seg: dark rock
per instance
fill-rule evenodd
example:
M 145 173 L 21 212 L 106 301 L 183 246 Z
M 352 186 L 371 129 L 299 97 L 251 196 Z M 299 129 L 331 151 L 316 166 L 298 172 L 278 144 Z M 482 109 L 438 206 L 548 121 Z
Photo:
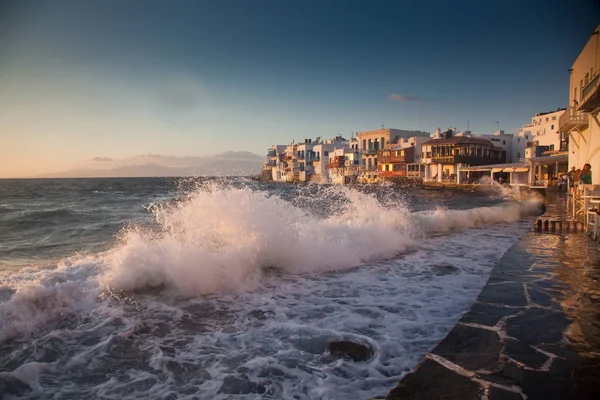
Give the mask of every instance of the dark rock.
M 477 374 L 478 378 L 491 382 L 507 386 L 515 385 L 519 385 L 523 382 L 523 377 L 524 369 L 512 361 L 508 360 L 504 364 L 503 368 L 498 372 L 490 374 Z
M 555 343 L 553 344 L 543 344 L 536 346 L 542 350 L 556 355 L 563 358 L 568 359 L 575 361 L 581 361 L 584 359 L 578 352 L 567 346 L 563 343 Z
M 535 260 L 526 250 L 526 246 L 521 242 L 519 242 L 507 251 L 494 269 L 494 272 L 501 271 L 526 271 L 534 264 Z
M 500 271 L 492 270 L 488 283 L 517 283 L 530 282 L 546 278 L 552 276 L 548 274 L 544 274 L 519 271 Z
M 371 347 L 362 343 L 346 340 L 340 340 L 338 341 L 330 341 L 327 345 L 328 350 L 333 357 L 343 358 L 350 359 L 357 362 L 360 361 L 365 361 L 373 356 L 373 351 Z
M 528 304 L 525 295 L 523 285 L 520 283 L 505 283 L 507 284 L 486 285 L 480 294 L 477 300 L 482 302 L 513 306 L 525 306 Z
M 558 377 L 569 378 L 571 377 L 576 365 L 575 361 L 558 358 L 555 358 L 552 363 L 550 367 L 550 373 L 553 375 Z
M 253 382 L 245 378 L 241 378 L 229 375 L 225 378 L 221 386 L 218 391 L 218 393 L 231 394 L 265 394 L 267 391 L 266 387 L 262 384 Z
M 431 360 L 427 359 L 419 365 L 415 371 L 405 376 L 394 389 L 392 389 L 385 400 L 446 400 L 451 399 L 472 400 L 479 399 L 483 390 L 481 386 L 467 377 L 458 374 Z
M 476 302 L 466 314 L 461 318 L 461 322 L 472 323 L 489 326 L 495 326 L 499 320 L 509 315 L 511 315 L 521 311 L 521 309 L 516 308 L 500 307 Z
M 555 311 L 536 308 L 532 308 L 525 311 L 521 314 L 507 321 L 506 331 L 508 335 L 518 339 L 524 343 L 530 345 L 536 345 L 546 343 L 556 343 L 560 341 L 564 332 L 571 323 L 562 312 Z
M 531 347 L 517 340 L 509 339 L 506 343 L 505 350 L 505 354 L 509 357 L 513 359 L 522 363 L 531 368 L 538 368 L 542 366 L 549 358 L 549 357 L 544 354 L 537 351 Z
M 559 304 L 554 301 L 553 297 L 543 292 L 534 289 L 528 288 L 528 292 L 532 303 L 538 305 L 547 307 L 550 306 L 555 306 Z
M 434 274 L 439 276 L 444 275 L 456 274 L 459 270 L 459 268 L 455 266 L 447 264 L 442 264 L 438 265 L 434 265 L 432 268 L 432 271 Z
M 556 400 L 575 399 L 579 398 L 574 389 L 574 385 L 572 379 L 558 377 L 550 373 L 543 371 L 536 371 L 524 370 L 522 387 L 523 393 L 527 396 L 528 400 Z
M 513 392 L 496 387 L 492 386 L 488 396 L 488 400 L 523 400 L 523 397 L 518 393 Z
M 501 348 L 501 342 L 496 332 L 492 331 L 465 326 L 457 325 L 452 330 L 433 351 L 433 353 L 443 357 L 469 370 L 476 370 L 481 369 L 492 370 L 499 367 L 499 360 Z
M 583 400 L 591 400 L 600 398 L 600 360 L 596 359 L 576 367 L 573 371 L 573 378 L 577 390 Z

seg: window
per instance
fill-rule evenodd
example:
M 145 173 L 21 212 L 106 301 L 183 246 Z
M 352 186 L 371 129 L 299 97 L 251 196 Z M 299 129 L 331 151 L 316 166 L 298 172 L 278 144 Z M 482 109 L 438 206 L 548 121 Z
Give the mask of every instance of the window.
M 421 157 L 424 158 L 425 158 L 425 152 L 422 152 L 422 153 Z
M 505 144 L 506 146 L 506 141 L 505 140 L 502 141 L 504 146 Z
M 590 76 L 589 73 L 586 73 L 585 76 L 585 84 L 586 86 L 589 82 L 589 80 Z
M 366 139 L 363 139 L 363 149 L 367 149 L 366 143 Z
M 385 171 L 390 171 L 389 166 L 390 165 L 385 165 Z
M 555 117 L 554 115 L 552 118 L 553 121 L 557 119 L 556 115 Z
M 520 138 L 517 138 L 517 141 L 520 142 Z
M 554 130 L 554 125 L 551 125 L 551 130 Z
M 433 154 L 431 152 L 427 152 L 427 158 L 431 158 L 431 154 Z
M 545 121 L 548 122 L 549 121 L 549 117 L 546 117 Z
M 579 86 L 582 90 L 580 92 L 580 100 L 584 99 L 583 98 L 583 80 L 584 79 L 580 80 L 580 86 Z
M 521 153 L 519 152 L 515 153 L 517 154 L 517 159 L 520 159 L 521 157 Z
M 380 144 L 381 142 L 381 148 L 383 149 L 385 146 L 385 138 L 381 138 Z
M 327 157 L 328 157 L 329 153 L 328 151 L 324 151 L 324 156 Z

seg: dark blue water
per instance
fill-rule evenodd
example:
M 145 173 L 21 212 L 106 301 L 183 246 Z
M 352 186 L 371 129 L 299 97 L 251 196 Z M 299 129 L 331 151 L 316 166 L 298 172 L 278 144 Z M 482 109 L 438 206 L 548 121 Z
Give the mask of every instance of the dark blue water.
M 100 179 L 0 180 L 0 398 L 33 399 L 238 399 L 369 399 L 386 393 L 450 328 L 476 296 L 496 261 L 527 230 L 538 203 L 514 201 L 502 191 L 466 192 L 435 189 L 405 189 L 388 186 L 341 187 L 312 185 L 263 184 L 247 179 Z M 373 348 L 374 358 L 358 364 L 333 358 L 326 350 L 328 341 L 343 338 L 359 341 Z

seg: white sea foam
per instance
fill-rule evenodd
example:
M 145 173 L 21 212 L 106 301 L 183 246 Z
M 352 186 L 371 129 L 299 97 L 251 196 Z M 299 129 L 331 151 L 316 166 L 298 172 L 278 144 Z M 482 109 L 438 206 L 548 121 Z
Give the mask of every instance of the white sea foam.
M 461 210 L 410 211 L 404 203 L 382 205 L 374 196 L 343 187 L 320 192 L 336 199 L 337 206 L 325 217 L 265 192 L 242 188 L 210 186 L 199 189 L 182 202 L 154 205 L 155 226 L 125 230 L 117 247 L 104 254 L 67 260 L 52 269 L 32 268 L 0 275 L 0 351 L 11 350 L 1 343 L 33 335 L 38 349 L 49 349 L 47 353 L 32 350 L 28 362 L 2 376 L 18 379 L 33 390 L 32 399 L 43 390 L 63 393 L 67 397 L 139 398 L 192 397 L 223 399 L 244 394 L 253 399 L 263 389 L 274 398 L 325 399 L 368 398 L 383 394 L 451 327 L 460 312 L 470 305 L 499 256 L 525 231 L 520 224 L 497 225 L 518 220 L 538 206 L 538 201 L 513 202 L 500 206 Z M 368 342 L 375 350 L 375 357 L 367 363 L 350 363 L 329 359 L 324 349 L 328 340 L 343 337 Z M 76 384 L 41 388 L 39 374 L 50 374 L 57 380 L 66 375 Z M 442 264 L 456 266 L 455 273 L 439 273 L 434 266 Z M 166 285 L 174 291 L 143 291 L 140 295 L 131 291 Z M 264 267 L 276 267 L 279 273 L 266 272 Z M 215 293 L 219 296 L 196 296 Z
M 333 216 L 318 218 L 305 210 L 264 192 L 226 187 L 211 186 L 208 190 L 198 190 L 187 201 L 168 206 L 153 207 L 159 231 L 134 229 L 123 234 L 122 243 L 105 258 L 106 269 L 100 279 L 101 285 L 110 290 L 130 290 L 151 286 L 172 285 L 187 294 L 203 294 L 252 289 L 259 284 L 263 267 L 276 267 L 288 273 L 319 272 L 351 268 L 367 263 L 393 257 L 416 245 L 416 240 L 426 234 L 503 222 L 515 222 L 540 206 L 536 199 L 506 206 L 486 207 L 468 210 L 441 210 L 412 213 L 401 203 L 392 208 L 383 207 L 374 196 L 345 188 L 330 189 L 344 196 L 346 200 Z

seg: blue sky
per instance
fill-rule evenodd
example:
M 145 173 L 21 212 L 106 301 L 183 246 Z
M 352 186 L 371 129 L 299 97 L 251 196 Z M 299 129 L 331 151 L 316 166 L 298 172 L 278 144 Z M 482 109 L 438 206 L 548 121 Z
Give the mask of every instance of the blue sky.
M 530 121 L 532 114 L 568 105 L 568 69 L 600 20 L 600 8 L 595 0 L 545 1 L 542 8 L 534 1 L 280 1 L 241 0 L 203 1 L 12 1 L 0 0 L 0 140 L 0 176 L 22 176 L 57 170 L 94 157 L 125 158 L 147 153 L 198 156 L 230 150 L 248 150 L 262 155 L 273 144 L 317 136 L 329 137 L 382 126 L 430 131 L 451 126 L 466 130 L 468 120 L 474 133 L 492 133 L 498 120 L 507 133 Z

